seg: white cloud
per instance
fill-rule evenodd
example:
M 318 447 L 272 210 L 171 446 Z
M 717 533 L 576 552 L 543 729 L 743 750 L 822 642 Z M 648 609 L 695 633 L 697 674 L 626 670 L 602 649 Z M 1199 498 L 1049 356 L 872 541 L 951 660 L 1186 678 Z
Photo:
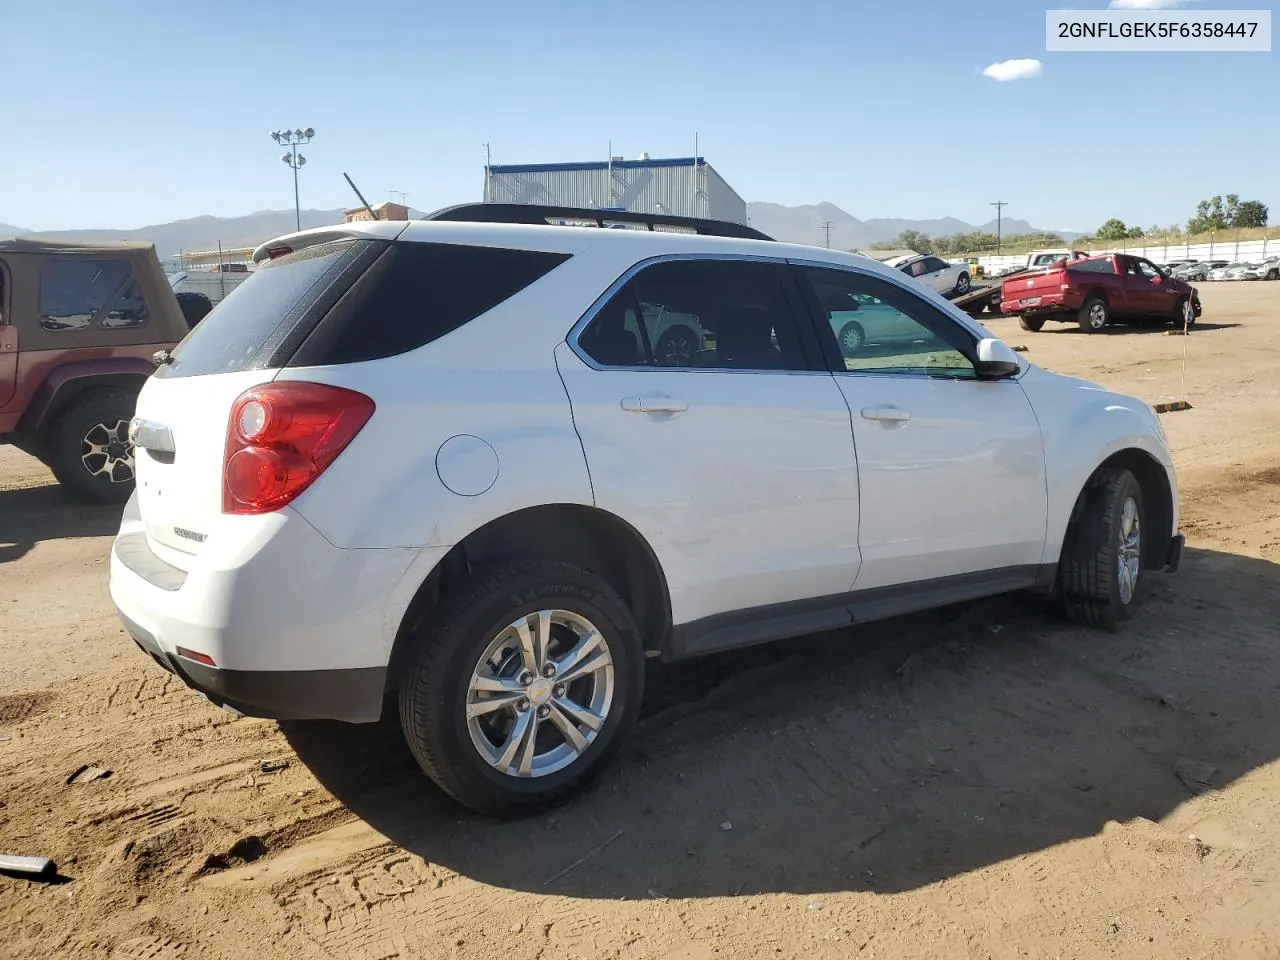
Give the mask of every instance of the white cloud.
M 1110 0 L 1109 7 L 1113 9 L 1164 9 L 1178 7 L 1197 0 Z
M 1042 62 L 1036 59 L 1023 58 L 1002 61 L 994 63 L 986 67 L 982 72 L 985 76 L 1000 82 L 1004 82 L 1040 76 L 1043 71 Z

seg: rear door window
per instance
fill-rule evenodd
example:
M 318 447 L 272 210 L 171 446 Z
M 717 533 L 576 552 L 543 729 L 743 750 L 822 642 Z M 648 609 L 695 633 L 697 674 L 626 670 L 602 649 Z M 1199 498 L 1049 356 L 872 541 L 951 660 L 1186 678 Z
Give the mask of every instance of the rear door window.
M 73 331 L 87 328 L 114 303 L 130 275 L 129 262 L 117 259 L 76 258 L 48 259 L 41 268 L 39 313 L 41 326 L 48 331 Z M 142 316 L 145 323 L 145 309 Z

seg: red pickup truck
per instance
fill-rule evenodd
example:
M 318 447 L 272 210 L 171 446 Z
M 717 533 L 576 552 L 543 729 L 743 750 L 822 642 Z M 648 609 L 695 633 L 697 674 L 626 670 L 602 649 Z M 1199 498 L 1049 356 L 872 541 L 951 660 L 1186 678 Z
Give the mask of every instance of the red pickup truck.
M 1113 322 L 1130 322 L 1144 325 L 1193 324 L 1202 312 L 1197 290 L 1189 284 L 1174 278 L 1144 258 L 1121 254 L 1112 254 L 1060 262 L 1042 271 L 1021 274 L 1004 280 L 1001 290 L 1001 311 L 1008 315 L 1017 314 L 1023 329 L 1038 332 L 1047 320 L 1076 321 L 1085 332 L 1099 332 Z

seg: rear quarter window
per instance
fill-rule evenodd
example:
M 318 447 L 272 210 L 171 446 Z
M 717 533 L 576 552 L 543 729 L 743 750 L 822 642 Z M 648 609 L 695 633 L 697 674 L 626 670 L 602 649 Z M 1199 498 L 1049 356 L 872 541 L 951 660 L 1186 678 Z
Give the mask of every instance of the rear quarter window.
M 288 364 L 292 367 L 356 362 L 393 356 L 421 347 L 470 322 L 513 296 L 570 258 L 568 254 L 438 243 L 395 242 L 351 287 L 317 326 Z
M 316 245 L 262 264 L 248 279 L 239 285 L 190 331 L 173 352 L 173 361 L 157 370 L 157 375 L 165 377 L 195 376 L 233 372 L 268 365 L 271 344 L 279 342 L 281 328 L 300 321 L 308 306 L 357 252 L 357 241 L 337 241 Z

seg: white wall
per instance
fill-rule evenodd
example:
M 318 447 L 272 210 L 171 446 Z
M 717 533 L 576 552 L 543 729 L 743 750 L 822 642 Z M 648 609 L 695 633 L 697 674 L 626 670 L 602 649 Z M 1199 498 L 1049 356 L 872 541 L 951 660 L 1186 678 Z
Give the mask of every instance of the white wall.
M 1216 259 L 1232 261 L 1255 262 L 1271 256 L 1280 255 L 1280 238 L 1263 240 L 1231 241 L 1191 244 L 1175 244 L 1146 246 L 1126 244 L 1088 251 L 1093 254 L 1126 253 L 1146 258 L 1160 265 L 1172 260 L 1189 259 L 1204 261 Z M 987 256 L 978 257 L 978 261 L 986 273 L 991 274 L 1017 266 L 1026 265 L 1026 253 L 1017 255 Z

